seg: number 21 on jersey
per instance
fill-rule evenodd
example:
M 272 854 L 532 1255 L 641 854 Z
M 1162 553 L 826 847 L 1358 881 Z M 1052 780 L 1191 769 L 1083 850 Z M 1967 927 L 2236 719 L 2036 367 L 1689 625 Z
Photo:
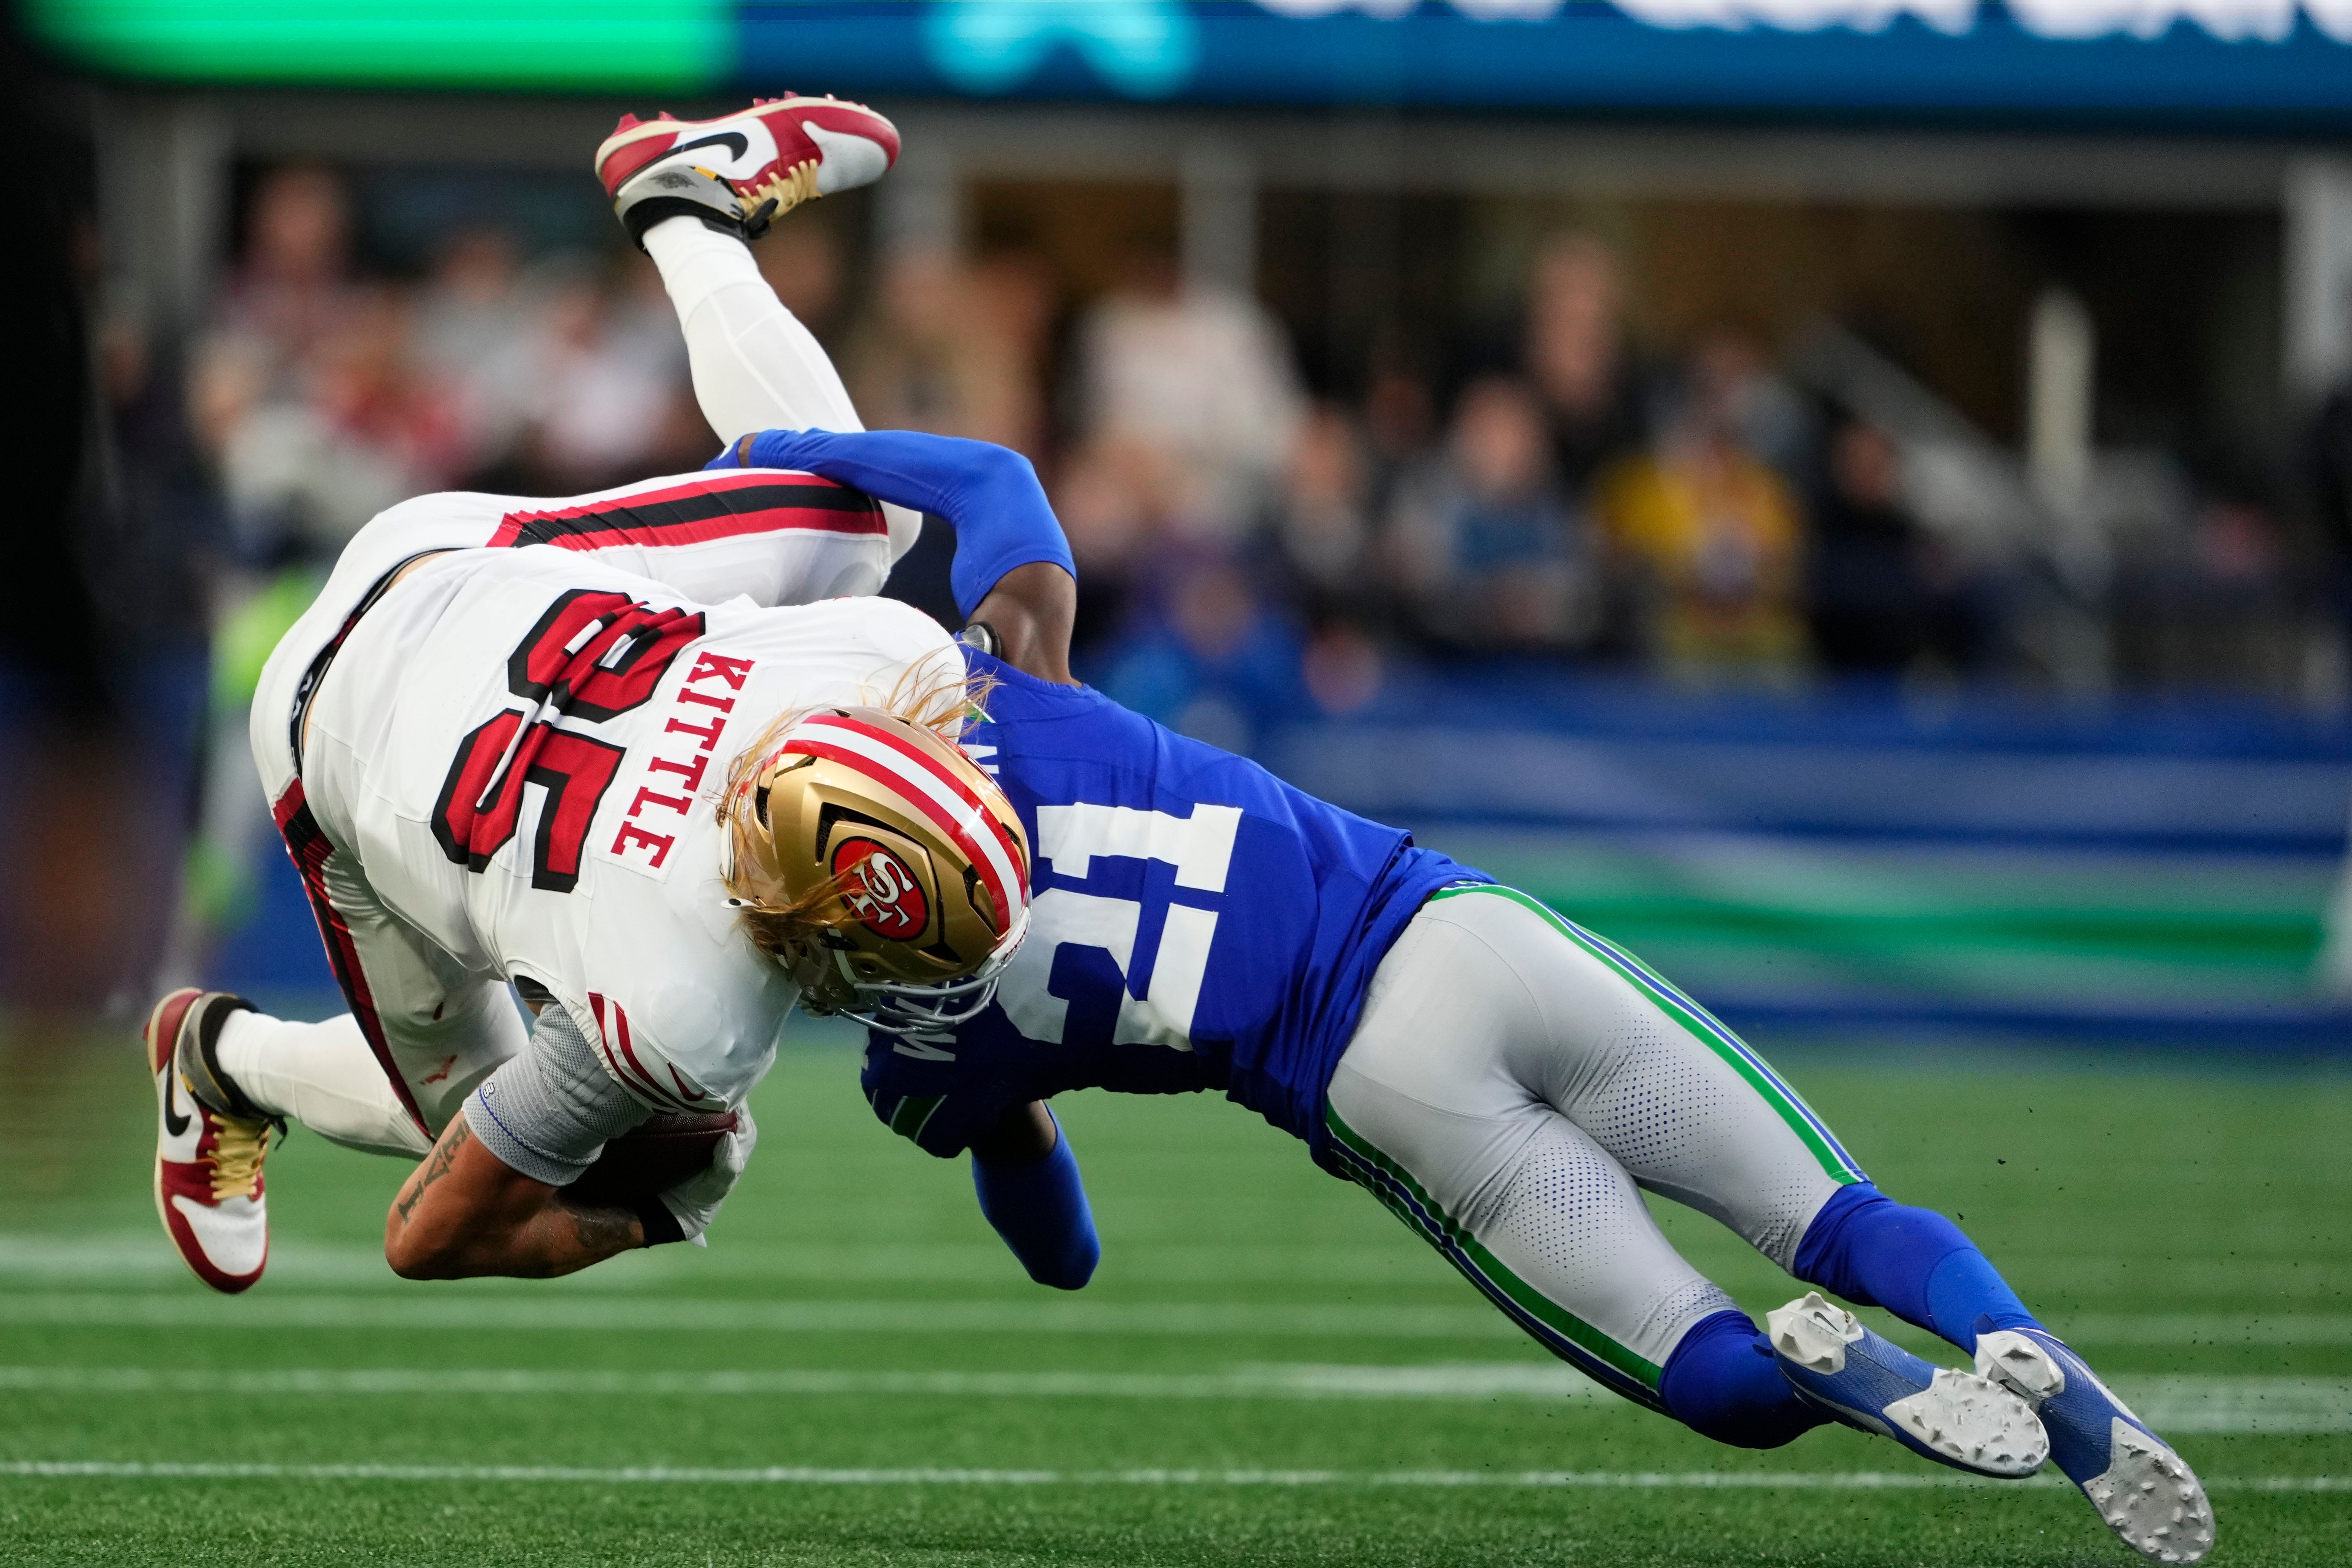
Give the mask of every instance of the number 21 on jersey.
M 1124 981 L 1112 1043 L 1154 1045 L 1187 1051 L 1218 918 L 1213 900 L 1223 894 L 1242 814 L 1237 806 L 1194 805 L 1190 817 L 1129 807 L 1077 804 L 1038 807 L 1037 856 L 1041 868 L 1049 861 L 1056 879 L 1087 880 L 1097 859 L 1135 858 L 1173 865 L 1175 895 L 1168 902 L 1156 949 L 1142 955 L 1136 952 L 1144 910 L 1143 902 L 1057 886 L 1039 890 L 1032 902 L 1030 935 L 1007 969 L 998 997 L 1013 1026 L 1031 1039 L 1061 1044 L 1067 1026 L 1068 1000 L 1049 992 L 1056 955 L 1065 946 L 1107 952 Z M 1136 991 L 1139 972 L 1149 972 L 1143 994 Z

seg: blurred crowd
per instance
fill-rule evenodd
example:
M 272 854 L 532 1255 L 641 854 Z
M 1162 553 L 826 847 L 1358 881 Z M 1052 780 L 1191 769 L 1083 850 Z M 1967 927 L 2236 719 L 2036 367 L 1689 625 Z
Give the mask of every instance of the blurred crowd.
M 1081 567 L 1086 669 L 1117 698 L 1190 731 L 1245 748 L 1268 724 L 1364 707 L 1395 666 L 1465 659 L 1636 667 L 1694 681 L 1790 685 L 1815 671 L 1970 670 L 1981 659 L 1983 588 L 1906 509 L 1898 451 L 1884 431 L 1794 389 L 1753 340 L 1731 331 L 1706 336 L 1685 359 L 1663 363 L 1634 351 L 1619 258 L 1593 237 L 1566 233 L 1541 250 L 1507 343 L 1440 382 L 1415 365 L 1376 364 L 1358 399 L 1308 395 L 1279 325 L 1249 299 L 1181 287 L 1164 251 L 1139 249 L 1122 286 L 1079 313 L 1067 353 L 1070 404 L 1049 473 Z
M 1382 356 L 1345 396 L 1308 390 L 1284 326 L 1252 297 L 1185 283 L 1170 234 L 1119 236 L 1114 282 L 1082 298 L 1036 248 L 1017 242 L 872 255 L 816 208 L 757 247 L 763 272 L 834 353 L 867 423 L 994 439 L 1034 458 L 1070 534 L 1082 575 L 1079 668 L 1123 701 L 1196 734 L 1244 748 L 1280 721 L 1363 708 L 1400 669 L 1466 660 L 1642 669 L 1687 683 L 1789 688 L 1826 674 L 1947 680 L 2009 671 L 2022 567 L 1922 516 L 1913 451 L 1867 413 L 1793 377 L 1759 337 L 1730 328 L 1698 333 L 1669 353 L 1636 342 L 1626 269 L 1612 247 L 1589 233 L 1558 232 L 1535 252 L 1514 319 L 1494 342 L 1433 367 Z M 186 366 L 184 460 L 216 481 L 226 574 L 215 623 L 229 665 L 255 666 L 286 614 L 359 523 L 402 497 L 446 487 L 558 496 L 701 464 L 714 445 L 693 404 L 679 334 L 651 265 L 616 242 L 599 253 L 540 248 L 494 225 L 452 223 L 405 277 L 371 277 L 359 266 L 352 191 L 327 168 L 271 170 L 250 189 L 236 257 Z M 2238 506 L 2196 521 L 2188 571 L 2201 604 L 2216 582 L 2270 584 L 2282 571 L 2278 531 L 2262 512 Z M 948 617 L 947 540 L 935 529 L 892 589 Z
M 1570 668 L 1632 673 L 1687 687 L 1789 690 L 1849 678 L 1932 694 L 1979 678 L 2051 680 L 2068 658 L 2128 682 L 2236 686 L 2340 707 L 2352 594 L 2352 390 L 2323 409 L 2301 463 L 2310 505 L 2200 491 L 2168 456 L 2099 455 L 2095 551 L 2073 548 L 2067 518 L 2031 500 L 2014 453 L 1939 447 L 1780 343 L 1729 327 L 1659 341 L 1617 251 L 1590 232 L 1556 232 L 1531 250 L 1507 321 L 1422 363 L 1383 346 L 1346 385 L 1309 385 L 1298 342 L 1256 299 L 1181 278 L 1171 233 L 1106 234 L 1086 267 L 1013 233 L 963 250 L 877 247 L 855 204 L 824 203 L 781 226 L 755 249 L 762 272 L 834 355 L 867 423 L 998 440 L 1034 458 L 1069 533 L 1082 577 L 1077 670 L 1120 700 L 1189 733 L 1246 751 L 1287 722 L 1358 712 L 1452 666 L 1475 667 L 1484 693 Z M 57 818 L 28 841 L 70 847 L 124 817 L 121 801 L 44 778 L 130 778 L 162 801 L 201 803 L 176 923 L 162 900 L 134 916 L 196 945 L 164 965 L 184 973 L 250 909 L 268 824 L 247 757 L 244 714 L 263 660 L 360 524 L 406 496 L 449 488 L 558 497 L 701 465 L 716 447 L 694 404 L 675 317 L 654 270 L 588 204 L 554 224 L 494 200 L 449 203 L 385 244 L 378 190 L 312 164 L 243 172 L 232 249 L 210 299 L 172 331 L 113 307 L 91 226 L 60 223 L 57 402 L 37 426 L 73 517 L 50 595 L 16 629 L 39 658 L 0 659 L 0 721 L 19 726 L 0 802 Z M 46 895 L 2 898 L 0 988 L 99 994 L 126 944 L 119 902 L 83 889 L 65 847 L 55 865 L 18 868 Z M 931 527 L 890 586 L 952 625 L 949 533 Z M 168 806 L 140 816 L 160 886 L 186 814 Z M 144 759 L 134 774 L 73 751 L 112 743 Z M 68 682 L 26 709 L 13 669 Z M 75 980 L 47 952 L 98 954 Z

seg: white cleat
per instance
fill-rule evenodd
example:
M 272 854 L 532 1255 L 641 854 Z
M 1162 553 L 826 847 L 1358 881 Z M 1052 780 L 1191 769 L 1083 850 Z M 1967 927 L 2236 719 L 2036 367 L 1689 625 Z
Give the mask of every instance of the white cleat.
M 1768 1314 L 1768 1331 L 1782 1372 L 1801 1396 L 1850 1426 L 1887 1437 L 1935 1462 L 1995 1479 L 2021 1479 L 2035 1472 L 2049 1456 L 2050 1443 L 2030 1404 L 2011 1390 L 1977 1373 L 1935 1366 L 1872 1331 L 1851 1313 L 1811 1291 L 1806 1296 Z
M 184 1263 L 206 1285 L 224 1293 L 239 1293 L 258 1280 L 267 1264 L 268 1237 L 263 1165 L 277 1124 L 259 1113 L 240 1116 L 214 1107 L 232 1104 L 213 1062 L 212 1047 L 225 1017 L 251 1005 L 228 994 L 184 988 L 167 994 L 152 1010 L 143 1037 L 158 1106 L 158 1138 L 152 1186 L 159 1217 Z
M 625 183 L 656 165 L 698 168 L 727 182 L 742 200 L 747 219 L 760 228 L 805 201 L 873 183 L 888 171 L 900 153 L 898 132 L 887 118 L 862 105 L 829 98 L 788 95 L 719 119 L 682 122 L 665 114 L 648 122 L 627 114 L 595 153 L 594 168 L 609 196 L 617 198 Z
M 2061 1470 L 2074 1481 L 2118 1538 L 2144 1556 L 2165 1564 L 2198 1564 L 2212 1551 L 2217 1532 L 2211 1503 L 2193 1470 L 2108 1390 L 2076 1352 L 2042 1329 L 1994 1330 L 1979 1333 L 1976 1356 L 1979 1371 L 2033 1405 L 2049 1434 L 2053 1456 Z

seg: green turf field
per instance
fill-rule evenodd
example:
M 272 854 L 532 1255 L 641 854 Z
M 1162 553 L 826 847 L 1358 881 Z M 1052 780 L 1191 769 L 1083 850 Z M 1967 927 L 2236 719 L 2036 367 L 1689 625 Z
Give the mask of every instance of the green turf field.
M 1075 1297 L 1030 1287 L 976 1216 L 965 1173 L 880 1131 L 855 1093 L 853 1055 L 837 1045 L 789 1050 L 759 1095 L 762 1149 L 709 1247 L 633 1256 L 566 1281 L 403 1284 L 374 1248 L 398 1169 L 299 1134 L 269 1168 L 277 1243 L 269 1279 L 243 1300 L 215 1299 L 181 1273 L 149 1206 L 144 1090 L 131 1049 L 67 1048 L 60 1035 L 18 1024 L 0 1046 L 0 1563 L 139 1564 L 1362 1563 L 2086 1564 L 2132 1562 L 2070 1488 L 1960 1482 L 1882 1443 L 1832 1429 L 1767 1456 L 1725 1450 L 1600 1395 L 1527 1343 L 1370 1198 L 1311 1168 L 1298 1145 L 1223 1102 L 1075 1097 L 1060 1107 L 1087 1173 L 1106 1248 L 1097 1282 Z M 2352 1079 L 2338 1069 L 2230 1071 L 2176 1057 L 2133 1067 L 2124 1052 L 1933 1053 L 1778 1052 L 1802 1089 L 1891 1191 L 1957 1212 L 2021 1287 L 2214 1482 L 2224 1565 L 2352 1563 Z M 1676 1237 L 1757 1313 L 1792 1288 L 1703 1219 L 1672 1216 Z

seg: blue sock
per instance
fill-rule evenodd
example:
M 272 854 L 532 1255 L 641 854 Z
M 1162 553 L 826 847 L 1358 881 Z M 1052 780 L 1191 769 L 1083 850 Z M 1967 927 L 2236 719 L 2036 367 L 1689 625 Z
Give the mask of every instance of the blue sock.
M 1866 1182 L 1843 1187 L 1818 1213 L 1799 1247 L 1793 1268 L 1795 1276 L 1857 1304 L 1880 1306 L 1972 1353 L 1981 1321 L 1983 1330 L 2040 1325 L 1992 1265 L 1951 1220 L 1931 1211 L 1898 1205 Z
M 1759 1449 L 1780 1447 L 1831 1417 L 1801 1400 L 1780 1371 L 1767 1339 L 1743 1313 L 1728 1310 L 1712 1314 L 1689 1330 L 1669 1356 L 1661 1378 L 1660 1392 L 1670 1414 L 1701 1435 L 1727 1445 Z

